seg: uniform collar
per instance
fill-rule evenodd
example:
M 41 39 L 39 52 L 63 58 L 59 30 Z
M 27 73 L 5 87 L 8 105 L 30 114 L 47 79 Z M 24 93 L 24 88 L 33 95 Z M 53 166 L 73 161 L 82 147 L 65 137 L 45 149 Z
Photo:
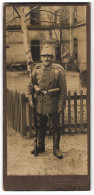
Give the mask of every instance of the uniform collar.
M 42 64 L 42 70 L 45 70 L 50 71 L 52 68 L 52 63 L 51 65 L 47 67 Z

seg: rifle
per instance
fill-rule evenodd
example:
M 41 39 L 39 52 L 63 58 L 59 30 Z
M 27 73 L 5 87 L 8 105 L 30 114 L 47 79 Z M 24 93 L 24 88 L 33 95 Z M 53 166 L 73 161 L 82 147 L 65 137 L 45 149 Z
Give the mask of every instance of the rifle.
M 36 85 L 34 85 L 34 89 L 36 93 L 36 95 L 41 95 L 39 94 L 45 95 L 46 94 L 52 96 L 60 93 L 60 88 L 56 88 L 47 90 L 42 90 Z
M 36 107 L 36 97 L 33 92 L 33 98 L 32 96 L 34 105 L 33 112 L 34 126 L 35 135 L 34 144 L 34 156 L 38 156 L 38 152 L 37 143 L 38 129 L 37 124 L 37 120 Z

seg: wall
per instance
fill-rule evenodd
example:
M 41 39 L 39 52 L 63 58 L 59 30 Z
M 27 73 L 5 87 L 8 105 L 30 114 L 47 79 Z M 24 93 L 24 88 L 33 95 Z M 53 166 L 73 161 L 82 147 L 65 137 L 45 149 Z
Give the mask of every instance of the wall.
M 74 50 L 73 43 L 74 45 L 74 38 L 77 38 L 78 42 L 78 57 L 81 63 L 84 63 L 84 68 L 83 66 L 84 70 L 86 68 L 87 56 L 87 51 L 86 36 L 86 26 L 82 26 L 78 28 L 72 30 L 72 45 L 71 50 L 72 48 L 72 54 Z
M 20 31 L 18 32 L 7 32 L 7 44 L 9 48 L 8 47 L 6 51 L 7 59 L 7 63 L 22 62 L 26 61 L 25 50 L 23 43 L 23 39 L 22 32 Z M 38 31 L 34 30 L 30 30 L 28 31 L 29 37 L 29 42 L 31 46 L 31 40 L 40 40 L 40 53 L 43 45 L 43 44 L 51 42 L 52 45 L 52 41 L 50 37 L 49 39 L 49 32 L 48 30 L 42 31 L 44 30 L 36 30 Z M 53 44 L 53 46 L 53 51 L 55 55 L 54 46 Z M 54 45 L 54 42 L 53 43 Z
M 70 21 L 71 23 L 71 27 L 73 28 L 63 28 L 62 31 L 62 54 L 64 54 L 66 52 L 72 54 L 74 50 L 73 45 L 74 41 L 74 37 L 78 39 L 78 58 L 79 58 L 81 62 L 85 64 L 87 61 L 87 57 L 86 38 L 86 25 L 81 25 L 86 23 L 86 7 L 84 6 L 77 6 L 77 23 L 74 28 L 73 25 L 73 12 L 74 8 L 75 7 L 71 6 L 66 8 L 70 9 L 69 10 L 69 15 L 71 15 Z M 7 36 L 6 41 L 9 48 L 7 48 L 7 63 L 10 63 L 18 61 L 26 61 L 25 54 L 24 55 L 25 52 L 23 42 L 22 32 L 20 31 L 7 31 Z M 37 28 L 34 30 L 28 30 L 30 44 L 31 44 L 31 40 L 40 40 L 40 52 L 43 44 L 48 43 L 52 43 L 54 55 L 55 55 L 55 50 L 54 45 L 55 47 L 58 43 L 58 40 L 60 40 L 60 31 L 59 29 L 55 29 L 55 32 L 53 28 L 49 30 L 40 30 Z M 40 21 L 47 21 L 51 22 L 54 21 L 54 15 L 47 12 L 41 11 L 40 14 Z M 53 12 L 58 11 L 59 14 L 64 13 L 60 11 L 62 10 L 67 7 L 53 6 L 43 6 L 39 9 L 43 10 L 47 10 Z M 13 11 L 13 8 L 9 7 L 8 7 L 6 15 L 7 15 L 7 22 L 11 20 L 15 16 L 17 16 L 16 12 Z M 53 24 L 51 23 L 45 22 L 41 22 L 40 25 L 44 27 L 45 25 L 46 27 Z M 18 19 L 11 24 L 13 25 L 20 24 L 20 20 Z M 30 7 L 25 7 L 25 13 L 27 13 L 30 11 Z M 58 15 L 57 17 L 57 23 L 59 23 L 59 21 L 60 17 Z M 30 20 L 27 20 L 27 24 L 30 24 Z M 26 17 L 28 18 L 31 16 L 30 15 Z
M 74 8 L 76 7 L 77 9 L 77 24 L 82 23 L 86 23 L 86 6 L 75 6 L 71 6 L 71 25 L 75 24 L 74 23 Z
M 8 47 L 6 51 L 7 59 L 7 63 L 12 64 L 10 63 L 21 62 L 26 62 L 25 53 L 24 45 L 22 44 L 18 44 L 20 43 L 16 44 L 10 44 L 10 45 L 9 49 Z

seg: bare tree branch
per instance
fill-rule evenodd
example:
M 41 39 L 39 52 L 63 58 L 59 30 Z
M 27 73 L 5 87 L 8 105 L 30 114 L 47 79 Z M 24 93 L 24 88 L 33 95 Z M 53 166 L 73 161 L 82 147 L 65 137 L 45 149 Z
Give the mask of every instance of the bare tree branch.
M 15 6 L 12 6 L 15 11 L 20 19 L 20 17 L 21 17 L 18 11 Z
M 17 15 L 16 17 L 6 23 L 6 25 L 10 23 L 11 23 L 18 18 L 19 18 Z
M 60 19 L 62 21 L 69 18 L 69 14 L 68 16 Z
M 20 15 L 16 8 L 17 7 L 12 6 L 13 10 L 17 13 L 18 16 L 15 17 L 11 20 L 6 23 L 7 27 L 6 28 L 7 31 L 8 26 L 14 21 L 18 18 L 20 18 Z
M 34 7 L 24 16 L 26 17 L 34 10 L 40 7 L 38 6 Z

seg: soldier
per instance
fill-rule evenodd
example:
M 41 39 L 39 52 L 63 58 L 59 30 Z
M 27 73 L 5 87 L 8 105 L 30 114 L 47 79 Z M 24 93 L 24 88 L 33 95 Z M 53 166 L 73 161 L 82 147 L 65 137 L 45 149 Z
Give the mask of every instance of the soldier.
M 45 45 L 47 46 L 43 47 L 41 54 L 41 57 L 42 65 L 36 65 L 33 70 L 31 76 L 30 82 L 28 86 L 28 90 L 30 105 L 33 107 L 32 95 L 34 91 L 34 86 L 36 86 L 37 90 L 37 98 L 36 96 L 37 102 L 36 106 L 37 114 L 38 128 L 39 132 L 38 133 L 38 138 L 39 142 L 38 151 L 40 153 L 45 152 L 45 142 L 46 126 L 48 121 L 48 117 L 49 115 L 52 124 L 53 134 L 53 153 L 58 159 L 62 159 L 63 158 L 63 154 L 61 153 L 59 149 L 60 135 L 60 114 L 65 107 L 66 103 L 66 93 L 67 91 L 66 86 L 66 82 L 64 70 L 60 65 L 52 64 L 53 54 L 52 50 L 49 46 Z M 56 90 L 58 87 L 60 90 L 61 91 Z M 51 92 L 51 89 L 53 93 L 49 93 Z M 31 152 L 34 153 L 34 150 Z

